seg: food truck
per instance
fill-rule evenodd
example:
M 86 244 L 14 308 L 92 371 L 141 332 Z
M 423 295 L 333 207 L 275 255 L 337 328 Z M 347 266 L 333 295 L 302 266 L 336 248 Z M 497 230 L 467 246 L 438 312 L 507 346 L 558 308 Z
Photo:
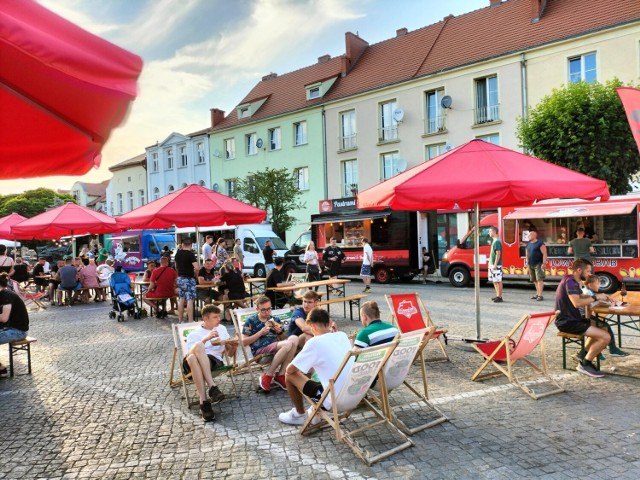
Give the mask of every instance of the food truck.
M 573 256 L 568 253 L 569 243 L 575 236 L 578 222 L 582 221 L 595 249 L 593 256 L 593 271 L 600 279 L 600 287 L 603 292 L 612 292 L 617 290 L 621 282 L 633 284 L 640 283 L 640 261 L 638 249 L 638 206 L 640 202 L 640 195 L 612 196 L 607 202 L 576 200 L 556 200 L 542 201 L 528 207 L 499 209 L 497 213 L 481 218 L 479 235 L 480 253 L 480 274 L 482 279 L 487 279 L 487 267 L 491 241 L 488 228 L 497 225 L 503 245 L 503 279 L 524 280 L 528 278 L 528 268 L 525 251 L 528 240 L 527 224 L 534 226 L 538 232 L 538 237 L 544 241 L 548 252 L 548 261 L 544 269 L 548 279 L 559 281 L 564 275 L 572 273 Z M 447 251 L 442 258 L 440 265 L 442 275 L 447 276 L 454 286 L 461 287 L 468 285 L 472 278 L 474 269 L 473 228 L 459 241 L 457 246 Z

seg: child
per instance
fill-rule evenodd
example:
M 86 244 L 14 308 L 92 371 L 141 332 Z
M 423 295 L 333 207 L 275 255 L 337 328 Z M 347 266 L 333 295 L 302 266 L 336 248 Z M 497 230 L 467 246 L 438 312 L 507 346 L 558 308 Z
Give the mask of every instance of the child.
M 611 340 L 609 344 L 609 351 L 611 356 L 616 357 L 624 357 L 630 354 L 619 349 L 615 343 L 615 338 L 612 330 L 608 323 L 592 315 L 592 307 L 594 303 L 585 307 L 584 318 L 591 319 L 591 323 L 599 328 L 606 329 L 611 336 Z M 595 275 L 590 275 L 587 279 L 583 288 L 583 294 L 591 296 L 598 293 L 600 284 L 599 277 Z M 605 360 L 605 356 L 601 352 L 600 357 L 600 361 Z

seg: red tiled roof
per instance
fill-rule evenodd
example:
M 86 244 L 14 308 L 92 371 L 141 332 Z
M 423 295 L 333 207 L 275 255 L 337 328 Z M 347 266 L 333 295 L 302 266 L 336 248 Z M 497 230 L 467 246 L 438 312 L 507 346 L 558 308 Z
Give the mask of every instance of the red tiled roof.
M 100 197 L 105 195 L 106 190 L 109 180 L 106 180 L 100 183 L 91 183 L 79 182 L 84 188 L 85 192 L 87 196 Z
M 115 171 L 124 169 L 132 166 L 143 165 L 146 159 L 146 154 L 144 153 L 138 155 L 134 157 L 109 167 L 109 171 Z

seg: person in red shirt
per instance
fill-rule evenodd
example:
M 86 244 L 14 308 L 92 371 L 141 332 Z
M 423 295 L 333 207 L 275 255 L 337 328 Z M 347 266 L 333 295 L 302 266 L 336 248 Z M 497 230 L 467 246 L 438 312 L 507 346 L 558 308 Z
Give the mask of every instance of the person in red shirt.
M 143 301 L 153 309 L 158 310 L 157 302 L 152 299 L 157 298 L 170 298 L 176 296 L 177 278 L 177 274 L 176 270 L 169 266 L 169 258 L 164 256 L 160 260 L 160 266 L 154 269 L 151 276 L 149 288 L 147 292 L 143 297 Z

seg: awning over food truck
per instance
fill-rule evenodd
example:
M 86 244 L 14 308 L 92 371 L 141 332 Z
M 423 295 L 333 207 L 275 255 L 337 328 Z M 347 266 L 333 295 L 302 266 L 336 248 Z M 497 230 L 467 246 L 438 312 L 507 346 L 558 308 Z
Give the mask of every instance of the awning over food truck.
M 528 207 L 514 210 L 513 212 L 504 216 L 504 220 L 513 220 L 543 218 L 560 218 L 611 215 L 623 215 L 631 213 L 637 205 L 636 203 L 605 202 L 596 204 L 582 204 Z

